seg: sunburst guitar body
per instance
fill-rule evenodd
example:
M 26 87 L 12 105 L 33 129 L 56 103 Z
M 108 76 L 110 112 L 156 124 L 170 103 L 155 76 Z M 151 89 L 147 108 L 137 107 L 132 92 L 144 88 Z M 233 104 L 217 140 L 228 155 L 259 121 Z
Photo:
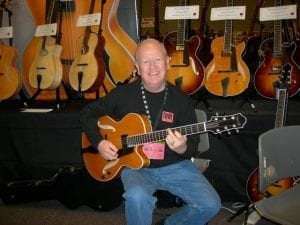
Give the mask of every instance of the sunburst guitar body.
M 197 36 L 193 36 L 188 40 L 184 40 L 183 44 L 178 44 L 177 37 L 177 32 L 171 32 L 165 36 L 164 40 L 164 44 L 170 57 L 170 67 L 166 79 L 171 83 L 178 87 L 187 94 L 192 94 L 196 92 L 202 85 L 204 80 L 204 67 L 202 63 L 196 54 L 199 49 L 201 45 L 201 39 Z

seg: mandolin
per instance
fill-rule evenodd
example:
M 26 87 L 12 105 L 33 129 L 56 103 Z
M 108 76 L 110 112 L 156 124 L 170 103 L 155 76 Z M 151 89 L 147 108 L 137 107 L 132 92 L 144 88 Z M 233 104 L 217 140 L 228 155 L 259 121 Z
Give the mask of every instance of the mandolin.
M 17 49 L 4 43 L 1 39 L 0 41 L 0 101 L 8 99 L 14 97 L 18 94 L 21 89 L 22 85 L 22 81 L 21 76 L 19 72 L 16 68 Z M 4 9 L 0 8 L 0 27 L 2 27 L 3 10 Z M 5 5 L 5 2 L 1 3 Z
M 28 76 L 29 76 L 29 82 L 32 87 L 41 90 L 47 89 L 48 90 L 52 90 L 58 88 L 61 83 L 62 79 L 63 71 L 61 62 L 60 57 L 62 50 L 62 46 L 56 43 L 56 38 L 49 36 L 44 36 L 39 39 L 36 48 L 35 56 L 30 68 Z M 56 0 L 51 0 L 50 5 L 47 16 L 46 23 L 49 24 L 51 23 Z
M 133 169 L 138 169 L 149 166 L 150 162 L 145 153 L 143 152 L 142 145 L 151 142 L 164 141 L 168 133 L 167 130 L 150 131 L 152 130 L 151 124 L 145 115 L 133 113 L 129 113 L 119 121 L 117 121 L 108 116 L 99 117 L 98 124 L 101 135 L 110 141 L 119 149 L 118 153 L 119 157 L 115 160 L 108 161 L 101 156 L 97 149 L 92 148 L 91 144 L 88 139 L 85 133 L 82 134 L 82 145 L 83 159 L 86 167 L 91 176 L 100 181 L 109 181 L 118 176 L 124 167 L 129 167 Z M 214 134 L 219 134 L 233 130 L 237 131 L 242 128 L 243 128 L 247 121 L 246 117 L 239 113 L 235 114 L 222 116 L 212 116 L 210 120 L 206 122 L 197 123 L 179 127 L 171 128 L 173 131 L 177 131 L 183 135 L 191 135 L 201 133 L 210 132 Z
M 282 20 L 274 20 L 274 37 L 265 40 L 261 43 L 260 50 L 263 53 L 262 56 L 263 59 L 256 71 L 254 77 L 254 83 L 256 91 L 263 97 L 271 99 L 276 99 L 276 89 L 274 88 L 274 84 L 281 79 L 281 74 L 282 68 L 285 64 L 289 64 L 291 69 L 290 74 L 290 83 L 288 87 L 288 92 L 289 96 L 293 96 L 299 92 L 300 86 L 300 69 L 294 60 L 294 55 L 296 48 L 296 43 L 283 43 L 282 34 Z M 281 6 L 281 0 L 275 0 L 275 6 Z
M 177 31 L 170 32 L 164 36 L 163 42 L 167 50 L 167 52 L 170 57 L 170 67 L 166 79 L 187 94 L 192 94 L 199 90 L 203 83 L 204 79 L 204 67 L 197 55 L 198 50 L 201 48 L 201 41 L 199 36 L 195 35 L 188 39 L 186 29 L 186 20 L 178 20 Z M 186 5 L 186 0 L 180 0 L 179 5 L 184 6 Z
M 250 74 L 249 70 L 247 66 L 241 57 L 245 47 L 245 42 L 233 43 L 232 34 L 232 20 L 225 20 L 225 31 L 223 36 L 215 38 L 212 42 L 211 47 L 213 54 L 213 58 L 211 62 L 206 66 L 205 71 L 205 79 L 204 84 L 206 88 L 211 94 L 224 97 L 233 96 L 240 94 L 247 89 L 250 79 Z M 233 6 L 233 0 L 227 0 L 227 6 Z
M 98 90 L 102 83 L 105 75 L 105 71 L 104 62 L 102 59 L 102 52 L 104 48 L 104 39 L 101 34 L 92 31 L 92 26 L 86 26 L 84 33 L 85 34 L 80 37 L 76 46 L 75 58 L 71 66 L 69 73 L 69 81 L 72 88 L 77 91 L 82 92 L 88 91 L 90 92 Z M 94 13 L 94 9 L 96 0 L 91 0 L 90 5 L 89 11 L 89 15 Z M 102 26 L 98 26 L 100 31 L 101 27 Z

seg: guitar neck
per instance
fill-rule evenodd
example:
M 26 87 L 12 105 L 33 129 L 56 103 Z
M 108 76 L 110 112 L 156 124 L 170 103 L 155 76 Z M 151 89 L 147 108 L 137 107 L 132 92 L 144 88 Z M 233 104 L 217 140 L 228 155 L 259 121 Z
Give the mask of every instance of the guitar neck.
M 131 147 L 145 144 L 146 143 L 154 142 L 163 141 L 165 140 L 168 134 L 168 132 L 165 128 L 165 130 L 161 130 L 148 133 L 134 136 L 127 137 L 127 147 Z M 175 131 L 177 131 L 183 135 L 189 135 L 206 132 L 206 124 L 204 121 L 203 123 L 199 123 L 186 126 L 178 127 L 170 129 L 174 132 Z
M 189 135 L 204 133 L 209 131 L 216 134 L 219 134 L 225 131 L 229 132 L 231 130 L 236 130 L 244 126 L 247 121 L 245 117 L 239 113 L 232 115 L 219 117 L 214 115 L 209 121 L 205 122 L 196 123 L 179 127 L 171 128 L 172 132 L 177 131 L 182 135 L 190 136 Z M 126 148 L 142 145 L 147 143 L 163 141 L 165 140 L 168 134 L 167 128 L 163 130 L 161 130 L 130 136 L 126 136 L 121 142 L 126 144 Z
M 281 127 L 284 126 L 286 118 L 286 114 L 288 98 L 287 89 L 285 88 L 283 89 L 278 89 L 277 92 L 278 96 L 278 100 L 276 112 L 275 124 L 275 128 Z

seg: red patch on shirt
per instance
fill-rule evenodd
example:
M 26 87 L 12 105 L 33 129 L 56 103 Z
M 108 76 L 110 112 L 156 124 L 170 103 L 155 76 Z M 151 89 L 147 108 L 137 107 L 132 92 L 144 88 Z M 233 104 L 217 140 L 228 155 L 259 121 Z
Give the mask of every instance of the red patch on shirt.
M 162 121 L 170 123 L 172 123 L 174 118 L 174 114 L 170 112 L 167 112 L 163 111 L 162 116 Z

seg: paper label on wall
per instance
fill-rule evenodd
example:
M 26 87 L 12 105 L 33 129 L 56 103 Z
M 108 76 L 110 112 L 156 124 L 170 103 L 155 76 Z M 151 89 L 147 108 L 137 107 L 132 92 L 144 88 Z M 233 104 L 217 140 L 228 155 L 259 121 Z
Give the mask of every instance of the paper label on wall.
M 0 30 L 0 39 L 11 38 L 13 37 L 13 27 L 11 26 L 7 27 L 1 27 Z
M 56 35 L 57 29 L 57 23 L 51 23 L 53 24 L 48 24 L 38 25 L 36 29 L 35 36 L 38 37 L 49 36 Z
M 143 17 L 145 18 L 141 18 L 141 27 L 143 28 L 150 27 L 154 27 L 154 17 Z
M 296 19 L 297 17 L 297 6 L 296 4 L 294 5 L 288 5 L 282 6 L 268 7 L 260 8 L 260 12 L 259 19 L 261 21 L 272 21 L 277 20 L 292 19 Z
M 211 10 L 210 19 L 211 21 L 224 20 L 245 20 L 246 14 L 246 6 L 231 6 L 227 7 L 222 7 L 212 8 Z
M 76 26 L 79 27 L 84 27 L 88 26 L 99 25 L 100 23 L 101 17 L 101 13 L 93 13 L 95 14 L 91 14 L 83 15 L 78 18 Z
M 191 5 L 187 6 L 167 6 L 165 9 L 165 14 L 164 16 L 165 20 L 171 20 L 190 19 L 199 19 L 199 5 Z

